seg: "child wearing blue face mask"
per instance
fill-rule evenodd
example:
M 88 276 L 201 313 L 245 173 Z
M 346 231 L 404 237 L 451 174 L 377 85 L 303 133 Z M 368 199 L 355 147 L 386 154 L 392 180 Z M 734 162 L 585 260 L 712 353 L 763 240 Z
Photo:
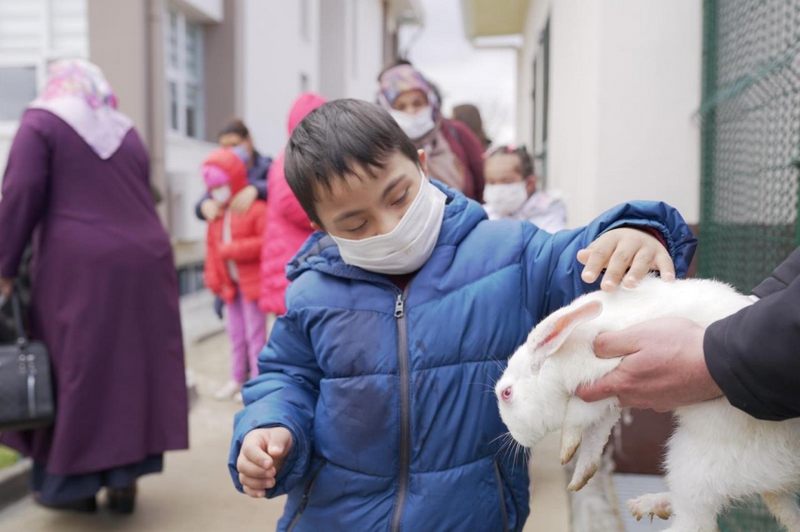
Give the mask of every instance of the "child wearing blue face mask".
M 493 395 L 486 392 L 501 375 L 503 363 L 540 319 L 584 292 L 596 289 L 601 270 L 606 269 L 601 286 L 633 285 L 653 268 L 669 279 L 685 272 L 696 242 L 679 213 L 663 203 L 635 202 L 615 207 L 584 228 L 551 235 L 524 221 L 488 221 L 480 205 L 426 177 L 426 156 L 413 145 L 388 113 L 373 104 L 354 100 L 338 100 L 318 108 L 295 129 L 285 151 L 287 181 L 317 229 L 286 269 L 292 282 L 287 293 L 287 313 L 279 319 L 259 360 L 260 375 L 243 388 L 245 409 L 236 416 L 229 466 L 236 487 L 254 497 L 289 495 L 278 530 L 521 530 L 529 511 L 527 470 L 499 451 L 504 430 Z

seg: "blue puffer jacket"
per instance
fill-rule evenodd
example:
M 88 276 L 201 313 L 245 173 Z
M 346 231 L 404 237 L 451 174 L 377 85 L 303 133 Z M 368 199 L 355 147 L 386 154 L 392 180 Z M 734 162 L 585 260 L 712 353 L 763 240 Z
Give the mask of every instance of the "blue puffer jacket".
M 487 221 L 480 205 L 442 186 L 448 197 L 442 229 L 431 258 L 402 291 L 387 278 L 344 264 L 332 239 L 322 234 L 313 234 L 288 269 L 292 283 L 287 294 L 288 313 L 278 320 L 260 360 L 261 375 L 248 383 L 243 392 L 246 408 L 236 416 L 229 466 L 236 487 L 242 489 L 234 466 L 245 434 L 256 427 L 287 426 L 295 441 L 270 497 L 289 493 L 279 530 L 339 530 L 480 531 L 521 529 L 528 514 L 529 482 L 526 468 L 508 452 L 500 452 L 504 432 L 492 388 L 508 358 L 540 319 L 578 296 L 597 287 L 582 283 L 575 253 L 605 231 L 623 225 L 657 228 L 664 237 L 680 275 L 685 272 L 696 242 L 678 212 L 663 203 L 637 202 L 615 207 L 586 228 L 551 235 L 526 222 Z

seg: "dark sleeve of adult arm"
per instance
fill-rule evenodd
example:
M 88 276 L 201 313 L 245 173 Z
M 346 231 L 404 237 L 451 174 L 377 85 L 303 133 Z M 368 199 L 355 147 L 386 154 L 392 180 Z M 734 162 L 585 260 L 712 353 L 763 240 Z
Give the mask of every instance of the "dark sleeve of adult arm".
M 800 416 L 800 248 L 798 248 L 769 277 L 752 291 L 760 300 L 736 313 L 709 326 L 704 337 L 705 359 L 711 375 L 732 405 L 759 419 L 782 420 Z

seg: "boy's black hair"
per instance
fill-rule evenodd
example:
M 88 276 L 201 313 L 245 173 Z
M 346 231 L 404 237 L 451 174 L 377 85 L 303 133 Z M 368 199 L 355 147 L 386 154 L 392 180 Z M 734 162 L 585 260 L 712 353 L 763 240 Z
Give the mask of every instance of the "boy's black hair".
M 310 113 L 293 131 L 285 150 L 285 177 L 292 191 L 311 220 L 321 225 L 314 205 L 320 186 L 330 191 L 333 179 L 342 179 L 349 174 L 353 174 L 356 167 L 363 167 L 369 174 L 373 168 L 383 169 L 388 157 L 395 152 L 399 152 L 415 163 L 419 163 L 417 149 L 391 116 L 379 105 L 355 99 L 342 99 L 329 102 Z
M 534 170 L 533 161 L 529 153 L 524 145 L 517 146 L 511 145 L 503 145 L 491 150 L 487 157 L 487 160 L 492 157 L 499 154 L 507 154 L 516 155 L 519 159 L 521 172 L 524 179 L 534 174 Z

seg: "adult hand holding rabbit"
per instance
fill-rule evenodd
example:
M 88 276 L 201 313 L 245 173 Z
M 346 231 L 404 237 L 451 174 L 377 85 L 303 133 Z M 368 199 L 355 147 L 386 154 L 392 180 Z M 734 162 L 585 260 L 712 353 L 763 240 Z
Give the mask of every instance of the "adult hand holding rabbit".
M 577 395 L 585 401 L 594 401 L 617 396 L 622 406 L 652 409 L 658 411 L 670 411 L 679 407 L 719 397 L 722 392 L 711 376 L 705 362 L 703 348 L 704 328 L 685 318 L 665 318 L 643 322 L 621 331 L 601 333 L 594 341 L 594 353 L 601 358 L 626 357 L 617 368 L 593 383 L 578 388 Z

